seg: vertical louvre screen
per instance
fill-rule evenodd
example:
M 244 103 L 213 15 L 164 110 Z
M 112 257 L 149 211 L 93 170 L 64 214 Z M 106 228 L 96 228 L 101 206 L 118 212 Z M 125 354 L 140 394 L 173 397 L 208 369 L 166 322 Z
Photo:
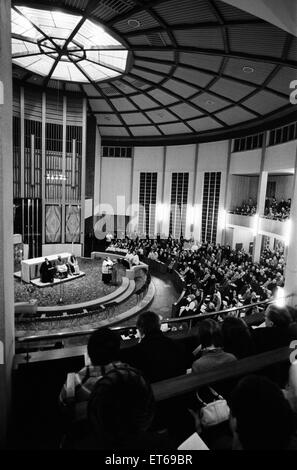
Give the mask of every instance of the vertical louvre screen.
M 63 140 L 62 142 L 63 134 L 63 126 L 58 124 L 46 123 L 46 174 L 54 175 L 55 174 L 62 174 L 62 156 Z M 56 180 L 46 180 L 45 189 L 46 200 L 54 202 L 61 202 L 62 196 L 62 181 Z
M 78 126 L 67 126 L 66 131 L 66 168 L 65 172 L 66 178 L 65 190 L 66 194 L 65 193 L 66 202 L 77 202 L 80 200 L 81 188 L 81 171 L 82 149 L 82 127 Z
M 216 243 L 217 228 L 220 192 L 221 176 L 221 172 L 212 172 L 210 173 L 205 173 L 204 178 L 203 198 L 202 211 L 202 241 L 205 242 L 206 241 Z
M 13 116 L 13 192 L 14 198 L 19 198 L 21 194 L 21 183 L 20 185 L 21 177 L 21 145 L 20 138 L 21 134 L 20 129 L 20 118 L 17 116 Z
M 172 173 L 171 195 L 171 199 L 170 222 L 169 232 L 174 238 L 178 238 L 182 235 L 185 236 L 186 218 L 187 213 L 188 191 L 189 173 Z
M 24 178 L 25 184 L 25 197 L 32 198 L 41 197 L 41 180 L 42 176 L 41 169 L 41 147 L 42 129 L 41 122 L 27 119 L 26 118 L 24 123 L 25 135 L 25 144 L 24 155 L 25 159 L 24 164 L 24 170 L 25 174 Z M 31 158 L 33 153 L 33 159 Z
M 154 236 L 155 232 L 156 203 L 157 187 L 157 172 L 151 173 L 145 173 L 140 172 L 140 180 L 139 203 L 140 206 L 139 211 L 139 225 L 138 227 L 140 234 L 149 235 L 150 237 Z

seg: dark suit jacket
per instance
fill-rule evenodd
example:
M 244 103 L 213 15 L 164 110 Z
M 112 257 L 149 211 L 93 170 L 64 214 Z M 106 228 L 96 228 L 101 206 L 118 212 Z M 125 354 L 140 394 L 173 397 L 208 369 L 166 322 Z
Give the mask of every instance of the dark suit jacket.
M 140 343 L 123 351 L 124 356 L 121 359 L 143 372 L 150 382 L 155 382 L 186 373 L 186 353 L 183 345 L 167 337 L 160 331 L 157 331 L 142 339 Z
M 287 346 L 288 346 L 292 340 L 297 338 L 296 324 L 292 323 L 289 327 L 265 327 L 261 328 L 251 329 L 252 338 L 255 344 L 256 354 Z

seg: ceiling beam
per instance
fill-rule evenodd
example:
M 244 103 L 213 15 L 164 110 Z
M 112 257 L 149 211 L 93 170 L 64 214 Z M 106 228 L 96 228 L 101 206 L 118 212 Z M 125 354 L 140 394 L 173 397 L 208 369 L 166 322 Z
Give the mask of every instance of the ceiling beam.
M 170 25 L 170 27 L 173 32 L 176 31 L 185 30 L 190 31 L 188 30 L 223 29 L 228 28 L 228 26 L 236 26 L 251 25 L 249 26 L 260 24 L 265 24 L 264 20 L 247 20 L 243 21 L 230 21 L 223 24 L 215 22 L 195 23 L 183 23 Z M 125 37 L 128 38 L 140 36 L 146 34 L 162 33 L 167 30 L 163 27 L 159 26 L 157 27 L 138 29 L 134 31 L 130 31 L 125 33 Z
M 190 53 L 230 58 L 241 59 L 272 64 L 285 66 L 295 68 L 297 68 L 297 61 L 289 61 L 268 56 L 249 54 L 238 53 L 230 51 L 230 53 L 228 54 L 221 50 L 211 49 L 203 49 L 191 46 L 178 46 L 178 49 L 171 46 L 164 47 L 152 46 L 147 46 L 131 45 L 130 50 L 133 52 L 174 52 L 177 50 L 180 52 Z
M 261 84 L 238 78 L 234 78 L 234 76 L 229 75 L 225 73 L 219 73 L 212 70 L 202 68 L 194 66 L 188 65 L 190 64 L 179 63 L 179 67 L 184 68 L 188 70 L 196 71 L 214 76 L 215 77 L 219 77 L 227 79 L 234 82 L 234 83 L 238 83 L 249 86 L 260 88 Z M 164 64 L 168 65 L 173 63 L 169 61 L 164 61 L 157 59 L 153 59 L 146 57 L 136 56 L 136 60 L 143 61 L 149 63 Z M 287 98 L 287 95 L 283 93 L 273 89 L 266 87 L 267 91 L 268 91 L 282 98 Z M 151 71 L 151 68 L 146 69 L 144 68 L 147 72 Z M 135 67 L 140 68 L 136 63 L 135 62 Z M 156 73 L 160 73 L 157 70 Z M 216 93 L 211 92 L 215 95 Z
M 128 134 L 132 137 L 132 134 L 129 128 L 126 124 L 121 115 L 113 104 L 111 100 L 105 95 L 105 99 L 108 103 L 110 107 L 114 110 L 114 112 L 117 116 L 126 130 Z M 78 63 L 76 63 L 76 65 L 81 72 L 88 80 L 94 87 L 98 92 L 100 94 L 102 94 L 102 90 L 98 87 L 97 83 L 91 80 L 91 79 L 88 75 Z

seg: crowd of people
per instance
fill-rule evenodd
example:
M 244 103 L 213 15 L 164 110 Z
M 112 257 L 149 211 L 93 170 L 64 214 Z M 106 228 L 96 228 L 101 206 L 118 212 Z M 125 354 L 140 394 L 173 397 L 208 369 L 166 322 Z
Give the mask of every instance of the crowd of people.
M 252 216 L 256 214 L 257 209 L 257 205 L 251 197 L 247 200 L 249 201 L 243 201 L 241 205 L 241 206 L 236 207 L 236 209 L 232 211 L 229 212 L 232 213 L 240 215 Z
M 105 328 L 100 328 L 91 335 L 88 345 L 90 364 L 73 374 L 72 384 L 68 377 L 61 391 L 59 399 L 62 410 L 70 422 L 62 445 L 64 449 L 136 450 L 166 450 L 183 449 L 183 443 L 195 435 L 191 449 L 217 449 L 218 442 L 214 428 L 219 428 L 225 439 L 224 448 L 240 450 L 296 450 L 297 410 L 297 363 L 286 369 L 286 377 L 283 385 L 270 377 L 248 375 L 232 384 L 222 386 L 227 400 L 226 413 L 223 421 L 208 429 L 202 419 L 202 409 L 198 397 L 205 392 L 202 387 L 187 396 L 156 403 L 151 384 L 184 374 L 189 370 L 198 375 L 261 352 L 289 344 L 290 339 L 297 337 L 293 313 L 286 307 L 280 308 L 270 305 L 266 312 L 266 328 L 250 329 L 242 319 L 227 316 L 221 324 L 211 319 L 204 320 L 199 324 L 195 349 L 188 351 L 184 344 L 167 336 L 162 332 L 159 315 L 151 311 L 140 314 L 137 321 L 139 342 L 132 347 L 121 349 L 118 332 Z
M 291 198 L 286 200 L 283 198 L 278 202 L 275 197 L 271 198 L 267 197 L 265 201 L 264 216 L 266 218 L 274 220 L 283 221 L 287 220 L 290 216 Z M 257 211 L 257 206 L 254 202 L 252 198 L 249 198 L 247 202 L 243 200 L 243 203 L 234 210 L 230 211 L 230 213 L 236 214 L 240 215 L 251 216 L 255 215 Z
M 293 364 L 289 374 L 287 365 L 274 376 L 249 375 L 238 381 L 218 383 L 215 389 L 202 387 L 184 396 L 156 403 L 151 384 L 191 372 L 198 375 L 254 355 L 289 345 L 292 340 L 297 339 L 297 315 L 294 309 L 287 307 L 277 307 L 273 302 L 266 307 L 263 324 L 257 327 L 249 326 L 246 318 L 257 310 L 257 301 L 271 299 L 279 287 L 284 285 L 285 256 L 282 248 L 272 251 L 267 248 L 262 251 L 259 262 L 255 263 L 250 255 L 243 250 L 237 251 L 228 246 L 211 243 L 186 243 L 183 238 L 152 239 L 135 237 L 118 240 L 114 237 L 108 250 L 123 251 L 127 267 L 149 259 L 166 264 L 169 271 L 175 269 L 183 280 L 185 294 L 179 308 L 179 317 L 225 310 L 231 307 L 248 306 L 241 317 L 230 312 L 211 318 L 197 319 L 193 335 L 184 342 L 172 339 L 161 330 L 161 318 L 157 313 L 149 311 L 140 314 L 137 320 L 137 342 L 130 347 L 120 348 L 120 338 L 116 332 L 107 328 L 100 328 L 91 335 L 88 345 L 89 364 L 66 380 L 60 394 L 60 405 L 70 424 L 61 447 L 68 449 L 118 449 L 169 450 L 189 448 L 207 449 L 220 448 L 220 438 L 224 436 L 224 449 L 297 449 L 297 363 Z M 202 418 L 202 411 L 210 391 L 227 403 L 222 421 L 208 429 Z M 219 426 L 219 433 L 213 432 Z
M 277 201 L 275 197 L 271 198 L 266 198 L 265 205 L 264 216 L 269 219 L 283 221 L 287 220 L 290 216 L 291 202 L 291 198 L 289 198 L 286 202 L 283 198 L 279 201 Z
M 185 250 L 184 245 L 184 240 L 174 240 L 169 235 L 168 239 L 125 239 L 115 241 L 111 248 L 125 250 L 139 254 L 140 259 L 152 259 L 166 264 L 169 269 L 175 269 L 181 276 L 184 282 L 186 291 L 180 306 L 179 316 L 186 316 L 191 314 L 208 313 L 235 307 L 252 304 L 273 297 L 278 287 L 284 287 L 284 271 L 285 259 L 282 249 L 274 250 L 264 249 L 258 263 L 253 263 L 251 255 L 242 250 L 237 251 L 228 246 L 216 245 L 212 243 L 193 243 Z M 245 314 L 254 313 L 258 309 L 250 307 Z

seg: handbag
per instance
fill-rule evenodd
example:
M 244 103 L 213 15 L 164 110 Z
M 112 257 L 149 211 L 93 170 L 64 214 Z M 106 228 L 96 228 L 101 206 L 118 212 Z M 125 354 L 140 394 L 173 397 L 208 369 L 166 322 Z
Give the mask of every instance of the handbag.
M 199 402 L 203 405 L 200 411 L 200 420 L 201 424 L 204 428 L 208 428 L 219 424 L 223 422 L 228 420 L 230 415 L 230 410 L 226 400 L 213 389 L 210 387 L 208 387 L 214 398 L 214 400 L 209 403 L 204 402 L 196 391 L 196 396 Z

